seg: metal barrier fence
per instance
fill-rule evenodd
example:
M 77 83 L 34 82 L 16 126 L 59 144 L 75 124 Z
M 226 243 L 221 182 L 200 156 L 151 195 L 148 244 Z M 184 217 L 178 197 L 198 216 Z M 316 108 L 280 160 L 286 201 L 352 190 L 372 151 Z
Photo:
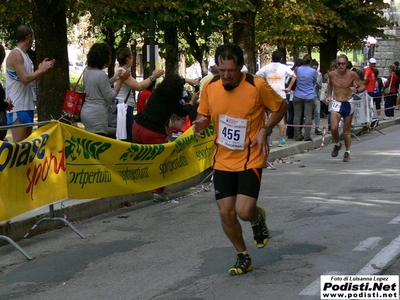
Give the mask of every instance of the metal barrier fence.
M 68 226 L 77 233 L 80 237 L 84 239 L 85 237 L 76 227 L 67 220 L 59 217 L 55 217 L 54 210 L 54 204 L 50 204 L 49 207 L 50 217 L 46 217 L 41 219 L 25 234 L 24 238 L 27 238 L 41 223 L 49 221 L 54 221 L 61 222 Z M 12 125 L 0 126 L 0 130 L 11 129 L 15 128 L 28 127 L 40 126 L 45 125 L 50 123 L 52 121 L 43 121 L 41 122 L 30 123 L 18 124 Z M 29 260 L 34 258 L 28 253 L 13 240 L 6 236 L 0 234 L 0 239 L 4 240 L 9 243 L 13 246 Z

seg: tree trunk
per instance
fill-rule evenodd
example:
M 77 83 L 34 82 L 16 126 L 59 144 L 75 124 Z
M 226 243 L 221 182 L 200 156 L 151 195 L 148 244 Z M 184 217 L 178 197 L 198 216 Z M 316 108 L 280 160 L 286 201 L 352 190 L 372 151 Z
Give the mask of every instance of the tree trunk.
M 202 75 L 201 77 L 207 76 L 208 72 L 208 61 L 204 61 L 204 56 L 208 50 L 206 43 L 203 43 L 200 47 L 199 45 L 196 38 L 196 34 L 195 34 L 194 30 L 188 30 L 187 34 L 186 32 L 185 34 L 186 40 L 188 43 L 190 47 L 190 51 L 194 58 L 199 62 L 201 69 Z
M 320 71 L 323 73 L 329 71 L 331 63 L 337 57 L 338 45 L 338 40 L 337 36 L 332 37 L 328 36 L 326 38 L 326 42 L 322 44 L 319 44 L 320 54 Z
M 178 39 L 178 34 L 177 29 L 175 26 L 171 26 L 173 27 L 170 27 L 164 31 L 165 49 L 166 53 L 165 62 L 166 60 L 165 67 L 165 73 L 166 75 L 171 74 L 178 74 L 179 68 L 179 62 Z
M 254 74 L 256 71 L 256 63 L 257 59 L 256 55 L 255 36 L 255 20 L 256 14 L 262 2 L 261 0 L 253 0 L 249 2 L 253 3 L 254 9 L 239 13 L 238 17 L 234 19 L 233 30 L 233 42 L 238 45 L 243 49 L 245 62 L 248 68 L 248 72 Z
M 115 30 L 111 28 L 105 28 L 101 30 L 105 36 L 105 43 L 107 43 L 111 50 L 111 55 L 110 64 L 108 67 L 108 75 L 110 79 L 113 75 L 114 77 L 115 69 L 116 52 L 115 45 L 115 40 L 116 42 L 115 35 Z
M 143 75 L 142 73 L 143 78 L 146 78 L 150 76 L 149 72 L 150 68 L 150 64 L 148 60 L 147 61 L 147 56 L 148 52 L 147 49 L 149 44 L 149 40 L 147 39 L 145 39 L 142 48 L 142 57 Z
M 43 59 L 47 58 L 56 60 L 54 69 L 43 75 L 37 86 L 37 109 L 39 121 L 54 119 L 59 119 L 61 115 L 63 102 L 66 92 L 69 88 L 69 71 L 67 41 L 67 28 L 65 10 L 65 0 L 32 0 L 32 15 L 35 33 L 36 62 L 40 63 Z

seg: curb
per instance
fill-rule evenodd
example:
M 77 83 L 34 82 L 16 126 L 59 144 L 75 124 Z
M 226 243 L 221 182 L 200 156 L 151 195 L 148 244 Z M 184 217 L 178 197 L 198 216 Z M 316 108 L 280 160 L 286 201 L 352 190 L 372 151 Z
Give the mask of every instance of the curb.
M 60 218 L 67 218 L 71 224 L 84 220 L 127 206 L 135 205 L 139 203 L 152 200 L 151 192 L 144 192 L 135 194 L 111 197 L 81 200 L 68 199 L 54 203 L 54 216 Z M 26 213 L 4 222 L 0 223 L 0 234 L 8 237 L 15 241 L 22 240 L 27 232 L 41 219 L 49 216 L 49 207 L 48 205 Z M 188 189 L 201 183 L 209 174 L 211 170 L 206 170 L 201 173 L 193 177 L 177 183 L 167 186 L 165 191 L 169 194 L 174 194 L 179 192 L 183 192 Z M 46 232 L 64 227 L 63 222 L 50 221 L 52 222 L 44 222 L 31 233 L 29 237 Z M 0 245 L 4 245 L 8 243 L 0 239 Z

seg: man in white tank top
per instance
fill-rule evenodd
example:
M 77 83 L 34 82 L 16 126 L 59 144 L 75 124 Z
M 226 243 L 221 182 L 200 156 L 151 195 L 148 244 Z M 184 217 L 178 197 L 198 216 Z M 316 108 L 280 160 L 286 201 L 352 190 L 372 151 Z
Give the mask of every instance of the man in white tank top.
M 35 106 L 35 98 L 36 100 L 35 89 L 36 81 L 46 72 L 54 66 L 55 60 L 48 60 L 47 58 L 40 63 L 37 70 L 33 72 L 33 66 L 27 52 L 32 46 L 34 39 L 33 29 L 26 25 L 20 25 L 17 29 L 18 46 L 10 52 L 6 61 L 6 91 L 7 97 L 13 101 L 14 107 L 12 111 L 8 114 L 8 124 L 12 124 L 33 123 L 33 118 Z M 13 142 L 18 142 L 28 137 L 32 132 L 32 127 L 12 128 Z

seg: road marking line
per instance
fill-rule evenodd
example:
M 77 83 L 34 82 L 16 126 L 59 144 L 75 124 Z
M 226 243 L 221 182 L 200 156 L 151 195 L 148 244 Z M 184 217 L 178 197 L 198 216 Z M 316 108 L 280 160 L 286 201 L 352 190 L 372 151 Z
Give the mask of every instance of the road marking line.
M 373 249 L 378 245 L 380 240 L 382 240 L 382 237 L 370 237 L 365 240 L 360 242 L 357 247 L 354 248 L 353 251 L 368 251 Z
M 385 247 L 370 261 L 356 274 L 358 275 L 376 275 L 380 273 L 386 267 L 400 254 L 400 235 L 392 241 L 389 245 Z
M 388 224 L 400 224 L 400 214 L 399 216 L 390 221 Z
M 320 295 L 320 277 L 312 283 L 301 292 L 300 291 L 299 295 L 311 296 Z M 333 271 L 329 271 L 327 272 L 326 272 L 322 275 L 340 275 L 343 273 L 341 272 Z
M 355 275 L 377 275 L 395 259 L 400 253 L 400 235 L 392 241 L 389 245 L 385 247 L 371 260 Z M 299 295 L 310 296 L 320 295 L 320 277 L 312 283 L 307 287 L 300 292 Z M 343 272 L 332 271 L 328 271 L 322 275 L 343 275 Z

